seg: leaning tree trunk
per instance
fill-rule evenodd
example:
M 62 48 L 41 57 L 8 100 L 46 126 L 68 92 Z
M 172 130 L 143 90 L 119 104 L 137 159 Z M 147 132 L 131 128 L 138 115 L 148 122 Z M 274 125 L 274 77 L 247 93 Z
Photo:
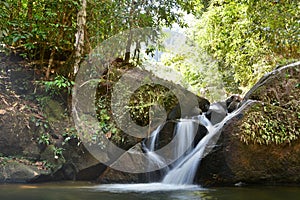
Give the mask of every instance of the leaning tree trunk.
M 125 59 L 125 63 L 129 63 L 131 50 L 132 38 L 132 34 L 131 29 L 128 36 L 128 38 L 126 48 L 125 57 L 124 61 Z
M 82 6 L 77 15 L 77 33 L 75 34 L 76 38 L 75 45 L 75 53 L 74 68 L 74 72 L 73 70 L 74 76 L 75 76 L 79 69 L 79 64 L 81 60 L 84 48 L 85 29 L 86 23 L 86 8 L 87 4 L 86 0 L 82 0 Z

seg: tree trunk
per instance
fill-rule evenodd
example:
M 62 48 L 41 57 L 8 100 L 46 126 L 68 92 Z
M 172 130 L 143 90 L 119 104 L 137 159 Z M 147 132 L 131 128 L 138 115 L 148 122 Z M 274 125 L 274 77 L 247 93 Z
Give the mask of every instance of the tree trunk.
M 51 52 L 49 61 L 46 73 L 46 78 L 45 76 L 46 80 L 49 80 L 51 69 L 51 68 L 53 64 L 55 52 L 55 48 L 53 48 Z
M 27 6 L 27 17 L 30 25 L 29 28 L 29 32 L 33 31 L 32 30 L 32 21 L 33 17 L 32 13 L 33 9 L 33 1 L 31 0 L 29 0 Z
M 125 55 L 125 60 L 124 58 L 125 63 L 129 63 L 131 50 L 132 39 L 132 35 L 131 30 L 130 30 L 127 42 L 126 50 Z
M 86 0 L 82 0 L 82 6 L 77 15 L 77 32 L 75 35 L 76 39 L 75 44 L 75 53 L 74 68 L 74 72 L 73 70 L 74 76 L 75 76 L 79 69 L 79 63 L 80 63 L 84 48 L 85 31 L 86 21 L 86 8 L 87 4 Z

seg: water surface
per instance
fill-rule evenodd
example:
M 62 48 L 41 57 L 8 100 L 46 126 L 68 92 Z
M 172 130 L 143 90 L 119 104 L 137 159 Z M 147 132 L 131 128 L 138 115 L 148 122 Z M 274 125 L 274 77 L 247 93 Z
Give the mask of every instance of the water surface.
M 211 199 L 226 200 L 250 200 L 257 199 L 270 200 L 293 199 L 300 199 L 300 186 L 272 187 L 261 186 L 249 187 L 226 187 L 205 189 L 195 185 L 187 185 L 183 186 L 169 185 L 159 183 L 143 184 L 117 184 L 97 185 L 86 182 L 67 182 L 63 183 L 58 183 L 36 184 L 27 185 L 15 184 L 4 184 L 0 185 L 0 200 L 13 200 L 17 199 L 28 200 L 97 200 L 135 200 L 139 199 L 156 200 L 207 200 Z

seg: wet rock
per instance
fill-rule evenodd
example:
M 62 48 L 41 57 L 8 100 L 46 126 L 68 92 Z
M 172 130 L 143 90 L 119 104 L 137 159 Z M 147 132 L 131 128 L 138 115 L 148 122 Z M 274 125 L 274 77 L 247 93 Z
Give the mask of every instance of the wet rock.
M 255 100 L 244 108 L 240 113 L 227 122 L 222 128 L 220 137 L 212 152 L 202 159 L 198 171 L 195 181 L 205 186 L 222 185 L 233 185 L 237 183 L 252 184 L 296 184 L 300 182 L 300 142 L 300 108 L 299 99 L 300 89 L 299 85 L 300 81 L 300 62 L 299 62 L 275 70 L 264 77 L 245 95 L 243 103 L 250 100 Z
M 167 163 L 164 167 L 157 165 L 153 162 L 149 162 L 149 158 L 146 154 L 148 150 L 150 143 L 151 137 L 150 139 L 146 139 L 141 143 L 137 144 L 121 156 L 105 170 L 103 174 L 99 177 L 98 182 L 103 183 L 133 183 L 154 181 L 156 182 L 161 180 L 167 167 Z M 169 159 L 173 157 L 174 146 L 170 144 L 174 137 L 174 131 L 176 127 L 177 122 L 171 121 L 167 121 L 161 129 L 158 136 L 154 151 L 160 154 L 164 158 L 169 158 Z M 192 145 L 196 146 L 199 141 L 207 134 L 207 129 L 202 125 L 194 122 L 194 126 L 197 127 L 197 132 L 195 135 L 194 141 Z M 173 162 L 168 163 L 171 165 Z M 163 150 L 163 148 L 167 148 Z
M 227 115 L 228 111 L 227 112 L 227 107 L 225 102 L 218 102 L 211 104 L 211 105 L 209 109 L 206 113 L 205 115 L 210 121 L 213 125 L 214 125 L 222 121 Z
M 281 144 L 277 144 L 273 142 L 268 145 L 251 142 L 247 143 L 242 141 L 240 135 L 242 131 L 240 128 L 242 123 L 247 117 L 247 112 L 256 104 L 253 104 L 241 115 L 234 118 L 225 125 L 222 130 L 221 135 L 213 151 L 202 160 L 195 181 L 205 186 L 228 185 L 234 185 L 235 183 L 242 182 L 248 184 L 268 184 L 291 183 L 298 183 L 300 180 L 299 169 L 300 171 L 300 141 L 296 140 L 290 143 L 286 142 Z
M 0 182 L 5 182 L 22 183 L 29 182 L 42 175 L 43 174 L 48 174 L 51 172 L 47 170 L 41 170 L 36 167 L 37 166 L 27 165 L 19 162 L 13 161 L 12 161 L 2 164 L 1 163 L 0 172 Z
M 155 150 L 161 149 L 162 148 L 167 145 L 173 140 L 174 136 L 174 132 L 176 128 L 177 122 L 175 121 L 167 121 L 163 126 L 160 131 L 158 136 L 157 141 L 155 145 Z M 197 132 L 196 132 L 193 144 L 193 146 L 196 146 L 201 139 L 207 134 L 207 129 L 202 125 L 196 122 L 193 122 L 195 128 L 196 127 L 197 128 Z M 150 146 L 150 142 L 152 138 L 146 138 L 148 139 L 144 139 L 142 143 L 142 146 L 148 147 Z
M 190 100 L 192 98 L 196 98 L 198 103 L 195 104 L 195 106 L 185 107 L 180 106 L 180 104 L 178 104 L 169 112 L 167 116 L 167 120 L 175 120 L 177 119 L 189 117 L 196 116 L 208 111 L 210 106 L 210 102 L 206 99 L 195 95 L 191 93 L 189 93 L 185 99 L 186 100 L 182 102 L 182 104 L 189 105 L 193 105 L 192 101 L 191 103 Z M 188 96 L 191 95 L 191 97 Z
M 228 114 L 236 110 L 239 106 L 242 100 L 242 98 L 238 95 L 231 95 L 226 101 L 222 101 L 211 104 L 208 110 L 205 114 L 205 115 L 211 122 L 214 125 L 221 122 Z
M 226 102 L 226 105 L 228 113 L 230 113 L 237 109 L 242 101 L 243 100 L 242 97 L 241 97 L 238 95 L 232 95 L 232 96 L 228 98 L 225 102 Z

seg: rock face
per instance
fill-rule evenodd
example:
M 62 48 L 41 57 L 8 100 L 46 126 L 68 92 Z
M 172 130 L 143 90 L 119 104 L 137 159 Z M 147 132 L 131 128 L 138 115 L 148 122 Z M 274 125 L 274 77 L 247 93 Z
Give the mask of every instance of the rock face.
M 174 120 L 187 117 L 195 116 L 203 113 L 208 111 L 210 106 L 210 102 L 206 99 L 201 97 L 196 96 L 193 94 L 189 92 L 186 92 L 186 96 L 184 101 L 182 102 L 187 105 L 191 104 L 189 101 L 190 95 L 196 97 L 198 102 L 198 106 L 189 108 L 189 109 L 183 111 L 183 113 L 181 113 L 181 108 L 180 104 L 177 104 L 168 114 L 167 119 L 170 120 Z
M 221 135 L 215 149 L 201 161 L 195 181 L 205 186 L 214 185 L 232 185 L 240 182 L 248 184 L 267 184 L 290 183 L 299 183 L 300 181 L 300 111 L 300 62 L 298 62 L 275 70 L 264 77 L 245 95 L 244 101 L 251 100 L 255 100 L 237 115 L 225 124 L 221 131 Z
M 213 151 L 201 160 L 195 181 L 203 186 L 220 185 L 231 185 L 241 182 L 248 184 L 255 183 L 275 184 L 280 183 L 300 183 L 300 94 L 300 62 L 298 62 L 275 70 L 264 77 L 246 94 L 243 101 L 237 96 L 232 96 L 224 102 L 220 102 L 212 105 L 205 99 L 197 97 L 191 104 L 196 106 L 183 105 L 185 113 L 181 113 L 179 104 L 168 113 L 168 120 L 160 134 L 160 141 L 155 148 L 159 149 L 167 145 L 172 139 L 176 123 L 176 119 L 205 112 L 214 125 L 219 122 L 240 105 L 248 101 L 253 101 L 227 122 L 221 130 L 221 135 Z M 109 167 L 99 162 L 82 144 L 78 145 L 78 139 L 69 136 L 62 136 L 64 129 L 69 122 L 60 115 L 56 116 L 50 113 L 58 114 L 57 107 L 48 105 L 48 113 L 54 118 L 45 117 L 35 103 L 20 97 L 24 94 L 34 93 L 32 85 L 23 85 L 19 77 L 25 77 L 24 83 L 31 79 L 32 72 L 17 71 L 21 68 L 15 63 L 23 60 L 12 56 L 9 61 L 0 59 L 0 182 L 34 182 L 68 180 L 97 180 L 102 183 L 116 183 L 146 182 L 149 174 L 141 172 L 147 171 L 146 166 L 141 161 L 146 159 L 143 155 L 145 150 L 140 142 L 128 151 L 140 155 L 135 157 L 129 153 L 110 155 L 104 153 L 101 157 L 113 157 L 116 162 L 111 162 Z M 207 132 L 206 128 L 200 125 L 194 143 L 198 143 Z M 189 104 L 190 97 L 196 97 L 191 93 L 182 91 L 179 96 L 185 104 Z M 160 177 L 160 171 L 155 171 L 150 175 L 155 177 L 154 181 L 158 181 Z M 137 168 L 137 173 L 128 173 L 133 168 Z M 130 147 L 140 141 L 132 140 Z M 136 72 L 136 76 L 144 75 Z M 115 170 L 123 167 L 122 171 Z M 162 85 L 168 84 L 162 81 Z M 64 147 L 65 151 L 60 152 Z M 139 80 L 139 76 L 134 79 Z M 147 141 L 143 141 L 146 146 Z
M 102 164 L 90 154 L 82 144 L 78 145 L 78 140 L 73 138 L 69 135 L 63 136 L 69 126 L 72 126 L 72 122 L 63 116 L 64 108 L 60 108 L 61 102 L 49 99 L 43 103 L 46 112 L 42 112 L 40 105 L 35 101 L 29 99 L 38 99 L 38 96 L 33 98 L 34 89 L 33 80 L 34 72 L 25 68 L 23 60 L 20 56 L 16 55 L 7 56 L 0 53 L 0 182 L 32 182 L 62 180 L 94 180 L 105 170 L 106 166 Z

